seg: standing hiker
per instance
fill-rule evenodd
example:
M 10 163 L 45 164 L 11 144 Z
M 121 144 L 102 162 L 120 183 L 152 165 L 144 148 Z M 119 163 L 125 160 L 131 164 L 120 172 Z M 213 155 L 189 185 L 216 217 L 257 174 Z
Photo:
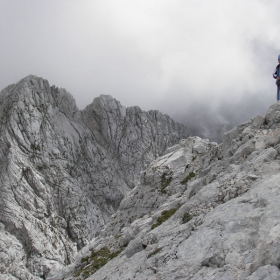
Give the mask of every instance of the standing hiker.
M 279 70 L 280 66 L 280 55 L 278 55 L 278 65 L 277 65 L 275 70 L 273 74 L 273 78 L 277 79 L 276 80 L 277 90 L 277 101 L 279 101 L 280 99 L 280 68 Z

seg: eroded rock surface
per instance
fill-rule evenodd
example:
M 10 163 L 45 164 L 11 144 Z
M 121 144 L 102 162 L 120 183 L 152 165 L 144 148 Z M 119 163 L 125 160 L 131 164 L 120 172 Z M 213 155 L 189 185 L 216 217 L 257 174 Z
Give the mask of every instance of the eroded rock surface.
M 279 210 L 280 192 L 280 121 L 279 117 L 280 101 L 272 106 L 264 118 L 259 116 L 231 130 L 224 135 L 222 144 L 211 143 L 197 137 L 191 137 L 168 149 L 165 155 L 156 159 L 141 175 L 140 183 L 123 199 L 118 210 L 112 217 L 104 230 L 80 251 L 74 263 L 62 271 L 53 271 L 53 277 L 48 279 L 86 279 L 93 280 L 118 279 L 127 280 L 131 279 L 164 280 L 174 279 L 195 280 L 237 280 L 255 280 L 259 279 L 272 280 L 280 279 L 280 214 Z M 100 249 L 106 248 L 112 253 L 117 253 L 111 258 L 102 255 L 102 265 L 98 265 L 98 255 L 101 259 Z
M 121 201 L 128 192 L 139 180 L 140 171 L 168 147 L 189 136 L 188 128 L 176 123 L 167 116 L 156 111 L 144 112 L 138 107 L 125 108 L 112 97 L 103 95 L 95 99 L 92 104 L 82 111 L 78 109 L 72 96 L 65 90 L 49 85 L 48 81 L 31 75 L 16 84 L 7 87 L 0 94 L 0 273 L 0 279 L 20 279 L 24 280 L 45 279 L 51 270 L 58 269 L 74 261 L 77 250 L 85 246 L 108 221 L 118 208 Z

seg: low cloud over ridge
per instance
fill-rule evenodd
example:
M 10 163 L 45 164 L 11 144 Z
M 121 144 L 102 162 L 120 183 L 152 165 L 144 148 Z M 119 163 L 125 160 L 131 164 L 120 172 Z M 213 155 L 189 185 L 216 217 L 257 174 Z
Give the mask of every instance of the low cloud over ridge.
M 94 1 L 55 1 L 39 2 L 35 0 L 22 1 L 18 0 L 11 1 L 3 0 L 0 4 L 1 27 L 0 31 L 1 41 L 0 48 L 1 72 L 0 89 L 30 74 L 34 74 L 48 79 L 50 83 L 67 89 L 76 99 L 78 107 L 82 109 L 100 94 L 109 94 L 118 100 L 126 107 L 137 105 L 144 110 L 157 109 L 188 125 L 196 133 L 209 139 L 219 141 L 224 130 L 255 115 L 262 114 L 276 101 L 276 90 L 271 74 L 277 63 L 277 57 L 280 52 L 279 19 L 280 2 L 276 1 L 251 0 L 247 1 L 204 0 L 194 1 L 189 0 L 137 1 L 122 0 Z

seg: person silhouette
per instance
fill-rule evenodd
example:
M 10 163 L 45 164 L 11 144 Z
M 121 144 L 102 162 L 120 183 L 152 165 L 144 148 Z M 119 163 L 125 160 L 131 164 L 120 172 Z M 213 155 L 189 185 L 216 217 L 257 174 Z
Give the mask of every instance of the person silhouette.
M 279 70 L 280 66 L 280 53 L 278 56 L 278 65 L 277 65 L 273 74 L 273 78 L 276 79 L 277 91 L 277 101 L 279 101 L 280 99 L 280 68 Z

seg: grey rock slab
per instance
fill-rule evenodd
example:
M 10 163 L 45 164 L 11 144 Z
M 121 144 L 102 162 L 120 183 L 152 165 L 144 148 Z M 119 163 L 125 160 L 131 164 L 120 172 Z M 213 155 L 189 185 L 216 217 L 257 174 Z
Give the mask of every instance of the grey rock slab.
M 90 279 L 104 279 L 108 277 L 114 279 L 181 279 L 199 280 L 204 279 L 248 279 L 278 279 L 279 275 L 279 215 L 278 206 L 280 192 L 278 186 L 279 178 L 278 142 L 278 128 L 268 129 L 264 124 L 264 119 L 258 116 L 234 129 L 225 136 L 222 144 L 218 145 L 192 136 L 169 148 L 164 155 L 155 160 L 151 164 L 141 175 L 141 183 L 126 196 L 119 209 L 106 227 L 106 234 L 103 238 L 104 242 L 113 234 L 120 233 L 125 237 L 131 231 L 128 247 L 123 249 L 122 255 L 98 270 Z M 157 222 L 164 212 L 179 207 L 173 215 L 152 229 L 151 225 Z M 162 192 L 162 179 L 172 178 Z M 150 232 L 156 236 L 150 244 L 147 240 Z M 112 246 L 116 249 L 121 243 L 115 242 Z M 223 149 L 231 149 L 232 155 Z M 195 176 L 187 177 L 193 172 Z M 131 216 L 133 221 L 128 221 Z
M 0 257 L 4 260 L 0 266 L 1 276 L 10 279 L 39 279 L 43 277 L 49 280 L 72 279 L 160 279 L 214 280 L 221 279 L 279 279 L 280 250 L 279 203 L 280 196 L 279 185 L 280 176 L 278 103 L 271 106 L 265 117 L 258 116 L 234 128 L 223 136 L 223 143 L 219 145 L 197 137 L 188 137 L 190 132 L 183 126 L 175 123 L 167 116 L 157 111 L 144 112 L 138 107 L 125 108 L 114 98 L 103 95 L 97 98 L 83 112 L 78 110 L 72 97 L 66 90 L 50 87 L 47 81 L 31 75 L 18 83 L 3 90 L 0 95 L 0 107 L 2 116 L 0 128 L 1 214 Z M 117 256 L 107 258 L 95 273 L 90 271 L 97 262 L 89 257 L 106 246 L 110 253 L 119 252 Z
M 157 155 L 163 154 L 166 148 L 189 136 L 189 130 L 183 125 L 176 123 L 168 116 L 156 111 L 143 112 L 139 107 L 126 108 L 110 96 L 101 95 L 82 111 L 77 108 L 74 98 L 64 89 L 49 85 L 47 80 L 31 75 L 2 90 L 0 94 L 0 162 L 0 221 L 3 226 L 3 232 L 12 238 L 11 251 L 5 248 L 6 241 L 0 237 L 4 261 L 0 272 L 18 279 L 34 279 L 45 277 L 53 269 L 57 270 L 74 261 L 77 251 L 87 244 L 101 230 L 118 208 L 122 199 L 139 181 L 140 173 Z M 18 256 L 13 253 L 18 245 L 20 249 Z M 20 263 L 17 268 L 13 263 Z M 18 262 L 17 256 L 23 259 Z
M 275 124 L 279 123 L 280 119 L 280 103 L 278 102 L 274 104 L 268 109 L 268 110 L 265 116 L 265 123 L 269 126 L 267 127 L 272 127 L 274 123 Z
M 268 265 L 260 267 L 257 271 L 256 271 L 249 277 L 246 279 L 251 280 L 275 280 L 280 279 L 280 273 L 279 268 L 274 266 Z

